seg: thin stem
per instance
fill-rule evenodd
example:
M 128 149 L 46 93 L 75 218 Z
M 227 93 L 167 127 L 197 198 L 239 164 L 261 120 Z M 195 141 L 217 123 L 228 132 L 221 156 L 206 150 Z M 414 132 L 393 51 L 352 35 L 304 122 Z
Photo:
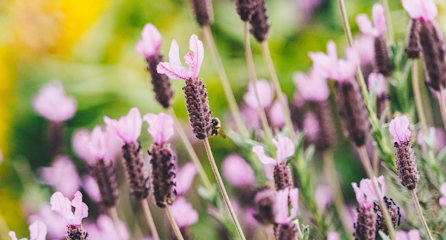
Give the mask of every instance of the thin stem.
M 211 30 L 209 25 L 204 25 L 203 28 L 204 36 L 211 53 L 212 57 L 213 58 L 224 90 L 230 109 L 238 128 L 241 135 L 246 138 L 249 138 L 249 133 L 241 117 L 239 109 L 233 93 L 227 76 L 225 71 L 220 57 L 214 41 Z
M 271 225 L 266 225 L 265 227 L 264 225 L 264 230 L 265 236 L 267 240 L 275 240 L 275 238 L 273 232 L 273 226 Z
M 272 132 L 269 126 L 267 119 L 266 114 L 263 107 L 260 102 L 260 97 L 259 97 L 256 85 L 257 83 L 257 78 L 251 49 L 250 42 L 248 27 L 248 23 L 246 20 L 244 23 L 244 38 L 245 50 L 248 68 L 248 70 L 251 82 L 254 89 L 256 99 L 263 129 L 266 133 L 268 139 L 272 139 Z
M 147 199 L 141 199 L 140 202 L 143 208 L 144 213 L 146 220 L 148 224 L 153 237 L 156 240 L 160 240 L 155 224 L 151 213 L 149 205 Z
M 329 150 L 327 150 L 323 152 L 324 169 L 324 172 L 327 178 L 328 183 L 332 189 L 334 194 L 334 203 L 336 210 L 341 218 L 344 213 L 345 208 L 346 209 L 344 198 L 343 199 L 341 188 L 339 185 L 339 180 L 337 177 L 336 169 L 333 160 L 332 152 Z M 344 230 L 347 234 L 349 231 L 348 227 L 344 221 L 342 221 L 344 229 Z
M 173 119 L 175 124 L 176 129 L 182 140 L 190 157 L 194 163 L 197 168 L 200 178 L 207 190 L 214 194 L 214 189 L 198 157 L 182 127 L 172 107 L 171 106 L 167 109 L 170 115 Z
M 296 142 L 296 138 L 294 128 L 291 120 L 290 113 L 284 94 L 282 91 L 277 75 L 271 56 L 267 40 L 262 41 L 262 50 L 264 58 L 266 63 L 273 83 L 275 88 L 276 94 L 282 107 L 282 110 L 285 117 L 286 126 L 288 126 L 290 139 L 294 142 Z
M 391 218 L 386 205 L 383 200 L 383 196 L 381 194 L 376 177 L 374 175 L 366 150 L 364 146 L 360 146 L 362 147 L 358 147 L 359 154 L 363 165 L 365 169 L 369 179 L 371 180 L 373 187 L 378 199 L 379 205 L 384 217 L 388 229 L 390 234 L 391 239 L 395 240 L 397 239 L 396 237 L 395 230 L 393 226 Z
M 231 204 L 223 182 L 213 156 L 211 148 L 209 142 L 208 138 L 207 138 L 203 140 L 203 141 L 210 163 L 216 179 L 219 187 L 227 206 L 235 225 L 235 226 L 240 238 L 244 240 L 246 239 L 243 233 L 242 229 L 236 216 L 233 208 Z
M 391 17 L 390 11 L 389 7 L 388 2 L 387 0 L 380 0 L 382 7 L 383 5 L 385 15 L 387 22 L 387 35 L 389 40 L 392 45 L 394 44 L 394 36 L 393 25 L 390 23 L 392 22 Z
M 416 190 L 414 188 L 411 192 L 414 202 L 415 205 L 419 216 L 423 226 L 429 239 L 432 240 L 433 238 L 431 233 L 428 227 L 425 219 L 422 213 L 421 207 L 419 203 L 419 201 L 416 194 Z
M 109 208 L 109 213 L 113 221 L 114 226 L 118 235 L 118 239 L 122 240 L 123 238 L 123 237 L 120 226 L 119 219 L 117 212 L 116 206 L 114 206 Z
M 374 149 L 373 164 L 373 169 L 375 176 L 378 176 L 379 174 L 379 163 L 380 161 L 379 156 L 379 152 L 377 148 Z
M 415 100 L 418 115 L 424 135 L 428 137 L 428 130 L 426 118 L 423 109 L 422 101 L 420 92 L 418 76 L 418 68 L 417 59 L 413 59 L 412 62 L 412 82 Z
M 440 105 L 440 109 L 443 122 L 445 128 L 446 130 L 446 107 L 445 103 L 444 88 L 441 84 L 440 86 L 440 90 L 438 94 L 438 100 Z
M 169 205 L 166 205 L 165 209 L 166 211 L 166 213 L 171 224 L 175 234 L 178 240 L 184 240 L 184 239 L 180 230 L 173 216 Z

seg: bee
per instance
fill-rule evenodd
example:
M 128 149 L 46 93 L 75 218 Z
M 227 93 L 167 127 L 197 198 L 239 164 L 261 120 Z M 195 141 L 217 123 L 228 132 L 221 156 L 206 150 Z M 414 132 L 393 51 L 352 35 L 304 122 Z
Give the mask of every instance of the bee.
M 212 132 L 211 137 L 214 137 L 220 134 L 224 140 L 226 137 L 226 135 L 224 131 L 221 126 L 221 122 L 219 118 L 215 117 L 213 117 L 212 120 Z

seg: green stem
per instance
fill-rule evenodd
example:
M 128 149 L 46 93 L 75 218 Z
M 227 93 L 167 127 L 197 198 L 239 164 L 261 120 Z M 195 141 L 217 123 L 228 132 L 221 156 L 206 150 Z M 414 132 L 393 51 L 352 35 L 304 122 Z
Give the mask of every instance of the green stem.
M 385 15 L 387 22 L 387 35 L 391 45 L 395 44 L 394 43 L 394 35 L 393 26 L 391 23 L 391 16 L 389 7 L 388 2 L 387 0 L 380 0 L 382 7 L 383 5 Z
M 418 116 L 422 127 L 423 133 L 426 136 L 428 136 L 428 130 L 426 118 L 424 113 L 423 108 L 420 91 L 418 77 L 418 68 L 417 59 L 413 59 L 412 62 L 412 80 L 414 95 Z
M 428 227 L 425 219 L 422 213 L 421 207 L 419 203 L 419 201 L 417 197 L 415 189 L 414 188 L 411 192 L 414 202 L 415 206 L 416 206 L 417 212 L 419 216 L 423 226 L 425 230 L 427 235 L 428 235 L 429 240 L 433 240 L 432 234 L 431 233 Z
M 204 25 L 203 28 L 204 36 L 211 53 L 212 57 L 214 60 L 224 91 L 229 104 L 229 107 L 239 130 L 240 134 L 245 138 L 249 138 L 249 133 L 241 117 L 239 109 L 233 93 L 227 76 L 225 71 L 220 57 L 213 38 L 211 30 L 209 25 Z
M 169 220 L 171 224 L 175 234 L 178 240 L 184 240 L 184 239 L 180 230 L 173 216 L 169 205 L 166 205 L 165 210 Z
M 438 99 L 440 107 L 441 114 L 443 122 L 443 124 L 446 131 L 446 107 L 445 103 L 444 88 L 441 84 L 440 86 L 440 91 L 438 93 Z

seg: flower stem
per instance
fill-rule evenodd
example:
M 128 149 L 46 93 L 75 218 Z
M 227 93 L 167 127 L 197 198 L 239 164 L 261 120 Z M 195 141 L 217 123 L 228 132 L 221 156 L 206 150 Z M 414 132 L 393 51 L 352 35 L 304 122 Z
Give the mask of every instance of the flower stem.
M 203 141 L 208 157 L 218 185 L 222 194 L 227 206 L 235 225 L 237 231 L 239 235 L 240 239 L 246 240 L 245 236 L 244 235 L 240 224 L 236 216 L 233 208 L 230 202 L 230 200 L 225 188 L 225 187 L 214 159 L 212 151 L 209 142 L 208 138 L 207 138 L 203 140 Z
M 379 157 L 379 152 L 377 148 L 374 148 L 373 165 L 373 171 L 376 177 L 377 176 L 379 175 L 379 164 L 380 160 Z
M 441 114 L 443 122 L 445 128 L 446 130 L 446 107 L 445 103 L 444 88 L 441 84 L 440 86 L 440 90 L 438 94 L 438 99 L 440 107 Z
M 260 116 L 262 124 L 262 126 L 265 132 L 268 139 L 272 139 L 272 132 L 269 126 L 267 119 L 266 114 L 263 107 L 260 102 L 260 97 L 258 94 L 257 88 L 256 86 L 257 82 L 257 78 L 251 49 L 250 42 L 248 27 L 248 23 L 246 20 L 244 23 L 244 40 L 245 50 L 248 68 L 250 79 L 252 83 L 254 89 L 256 100 L 258 105 L 258 109 Z
M 276 94 L 282 107 L 282 110 L 285 117 L 286 126 L 288 126 L 290 139 L 294 142 L 296 142 L 296 138 L 294 128 L 291 121 L 290 112 L 288 106 L 286 102 L 287 101 L 281 88 L 277 75 L 271 56 L 267 40 L 262 41 L 262 50 L 264 58 L 266 63 L 273 83 L 275 88 Z
M 323 152 L 324 169 L 324 173 L 326 176 L 328 183 L 329 184 L 333 191 L 334 197 L 334 203 L 336 210 L 341 218 L 342 220 L 342 216 L 346 208 L 344 199 L 342 195 L 341 187 L 339 185 L 339 181 L 337 177 L 336 169 L 333 160 L 333 158 L 331 150 L 327 150 Z M 345 233 L 349 233 L 348 227 L 346 222 L 342 221 Z
M 395 230 L 393 226 L 391 218 L 386 205 L 383 200 L 383 196 L 381 194 L 376 177 L 374 175 L 372 167 L 365 148 L 364 146 L 360 146 L 362 147 L 358 147 L 359 154 L 363 165 L 365 169 L 369 179 L 371 180 L 373 187 L 374 190 L 377 196 L 380 208 L 382 212 L 387 225 L 387 227 L 389 231 L 391 239 L 397 240 Z
M 175 234 L 178 240 L 184 240 L 184 239 L 180 230 L 173 216 L 169 205 L 166 205 L 165 209 L 166 211 L 166 213 L 171 224 Z
M 120 226 L 119 219 L 117 212 L 116 206 L 115 206 L 108 208 L 109 212 L 109 213 L 113 221 L 114 226 L 116 230 L 117 236 L 118 234 L 118 239 L 123 240 L 123 237 Z
M 390 23 L 392 22 L 391 19 L 390 8 L 389 10 L 388 0 L 380 0 L 381 4 L 382 5 L 384 9 L 384 13 L 387 20 L 387 35 L 391 45 L 395 44 L 394 43 L 394 36 L 393 25 Z
M 428 137 L 428 130 L 426 118 L 423 109 L 422 101 L 420 91 L 418 77 L 418 68 L 417 59 L 413 59 L 412 62 L 412 82 L 415 100 L 418 115 L 424 135 Z
M 170 115 L 173 119 L 175 124 L 176 129 L 182 140 L 190 157 L 194 163 L 197 168 L 200 178 L 207 190 L 214 194 L 214 189 L 197 155 L 185 133 L 172 107 L 171 106 L 167 109 Z
M 213 58 L 224 90 L 230 109 L 238 128 L 241 135 L 246 138 L 249 138 L 249 133 L 241 117 L 239 109 L 233 93 L 227 76 L 225 71 L 220 57 L 214 41 L 211 30 L 209 25 L 204 25 L 203 28 L 204 36 L 211 53 L 212 57 Z
M 141 199 L 141 205 L 142 205 L 145 217 L 148 224 L 153 237 L 156 240 L 160 240 L 153 218 L 151 214 L 150 208 L 148 203 L 147 199 Z
M 433 238 L 431 233 L 428 227 L 425 219 L 422 213 L 421 207 L 419 203 L 419 201 L 416 194 L 416 190 L 414 188 L 411 192 L 414 202 L 415 205 L 421 221 L 423 226 L 426 231 L 426 235 L 427 234 L 429 239 L 432 240 Z

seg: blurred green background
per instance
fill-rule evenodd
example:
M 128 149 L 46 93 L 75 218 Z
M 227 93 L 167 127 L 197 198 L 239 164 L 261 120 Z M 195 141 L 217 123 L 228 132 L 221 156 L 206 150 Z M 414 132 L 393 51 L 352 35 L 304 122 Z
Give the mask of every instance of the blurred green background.
M 103 115 L 118 118 L 127 113 L 131 107 L 138 107 L 143 115 L 148 112 L 157 113 L 163 110 L 154 98 L 144 59 L 135 52 L 133 48 L 145 23 L 151 22 L 159 29 L 163 36 L 162 54 L 167 55 L 173 38 L 179 43 L 181 56 L 187 53 L 189 37 L 194 33 L 203 41 L 203 33 L 195 21 L 190 4 L 187 0 L 130 0 L 126 1 L 114 0 L 0 0 L 0 148 L 3 154 L 3 160 L 0 166 L 0 216 L 5 220 L 0 230 L 13 229 L 21 236 L 26 236 L 27 230 L 25 202 L 49 201 L 51 188 L 34 183 L 33 173 L 41 166 L 48 166 L 52 160 L 48 150 L 47 139 L 48 122 L 34 112 L 31 104 L 32 98 L 44 83 L 57 79 L 64 85 L 67 94 L 77 98 L 78 108 L 75 117 L 66 122 L 65 150 L 83 173 L 86 168 L 71 150 L 71 134 L 80 127 L 91 129 L 98 124 L 103 124 Z M 269 44 L 275 66 L 283 89 L 290 100 L 295 90 L 291 75 L 298 70 L 307 71 L 312 63 L 307 55 L 308 51 L 324 51 L 328 40 L 335 40 L 341 57 L 346 44 L 340 14 L 336 0 L 323 0 L 313 13 L 305 12 L 302 6 L 314 0 L 266 0 L 270 26 Z M 241 104 L 247 87 L 248 77 L 243 42 L 243 24 L 236 13 L 234 2 L 230 0 L 213 0 L 213 6 L 215 21 L 211 28 L 237 101 Z M 227 102 L 208 48 L 205 43 L 205 56 L 200 75 L 206 83 L 213 115 L 224 117 L 228 113 Z M 350 182 L 357 181 L 364 176 L 359 163 L 355 161 L 351 145 L 342 136 L 339 128 L 340 141 L 335 153 L 337 167 L 341 174 L 346 197 L 353 201 L 353 191 L 348 191 Z M 189 197 L 200 212 L 200 222 L 191 227 L 195 239 L 210 239 L 215 233 L 206 216 L 206 205 L 193 188 Z M 409 19 L 398 0 L 389 0 L 396 38 L 404 41 Z M 354 17 L 359 13 L 370 13 L 374 0 L 345 0 L 353 33 L 358 32 Z M 171 80 L 174 94 L 174 108 L 189 132 L 183 95 L 181 89 L 183 82 L 179 80 Z M 231 140 L 211 139 L 216 160 L 220 162 L 224 157 L 238 149 Z M 258 78 L 270 78 L 261 54 L 261 46 L 251 37 Z M 440 26 L 446 31 L 446 2 L 438 0 Z M 189 160 L 181 144 L 177 144 L 180 165 Z M 140 138 L 144 150 L 152 143 L 144 129 Z M 209 177 L 212 173 L 208 162 L 202 160 Z M 201 145 L 197 144 L 196 149 L 200 156 L 205 156 Z M 155 214 L 162 214 L 162 210 L 154 209 Z M 4 239 L 6 232 L 1 232 L 0 239 Z M 157 224 L 167 224 L 157 218 Z

